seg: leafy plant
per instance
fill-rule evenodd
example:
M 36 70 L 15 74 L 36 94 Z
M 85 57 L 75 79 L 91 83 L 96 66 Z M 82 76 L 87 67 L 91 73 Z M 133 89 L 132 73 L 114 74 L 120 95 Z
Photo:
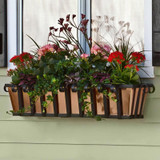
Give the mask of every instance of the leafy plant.
M 76 83 L 78 90 L 82 93 L 80 99 L 81 104 L 82 102 L 82 110 L 86 112 L 88 116 L 92 116 L 92 113 L 89 108 L 89 104 L 92 103 L 87 101 L 90 92 L 83 90 L 87 87 L 88 90 L 95 88 L 99 85 L 103 85 L 107 83 L 116 84 L 135 84 L 140 83 L 140 78 L 137 72 L 139 71 L 138 65 L 145 61 L 145 57 L 142 52 L 136 52 L 130 44 L 131 31 L 127 31 L 129 34 L 129 36 L 124 34 L 123 29 L 128 24 L 122 24 L 121 28 L 115 35 L 114 39 L 114 43 L 112 44 L 107 41 L 104 43 L 93 42 L 91 38 L 87 34 L 87 25 L 89 21 L 82 13 L 80 22 L 77 26 L 75 20 L 76 15 L 67 15 L 65 19 L 61 18 L 58 20 L 59 28 L 52 26 L 49 33 L 48 40 L 48 44 L 41 47 L 29 36 L 33 41 L 38 48 L 37 52 L 33 55 L 24 52 L 18 56 L 14 56 L 10 61 L 16 65 L 16 69 L 8 71 L 8 75 L 12 77 L 12 83 L 19 85 L 29 85 L 31 89 L 29 95 L 34 102 L 37 98 L 46 94 L 50 91 L 53 93 L 53 96 L 47 96 L 47 99 L 42 102 L 44 109 L 47 107 L 47 101 L 53 101 L 55 94 L 56 96 L 61 86 L 70 88 L 70 85 Z M 85 38 L 88 45 L 90 49 L 89 53 L 85 53 L 85 52 L 79 41 L 79 33 L 81 33 Z M 116 98 L 112 96 L 111 92 L 108 93 L 106 89 L 102 93 L 116 102 Z M 73 35 L 73 29 L 76 30 L 76 36 Z

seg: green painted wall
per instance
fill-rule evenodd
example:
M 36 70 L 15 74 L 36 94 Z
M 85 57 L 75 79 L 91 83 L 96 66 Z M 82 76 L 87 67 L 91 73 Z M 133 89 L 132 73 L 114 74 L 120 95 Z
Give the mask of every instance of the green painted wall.
M 99 122 L 93 119 L 73 118 L 64 118 L 24 117 L 12 116 L 5 113 L 11 108 L 11 106 L 8 95 L 2 90 L 5 83 L 11 81 L 6 75 L 6 69 L 0 69 L 0 160 L 104 160 L 118 160 L 116 159 L 125 160 L 160 160 L 160 83 L 160 68 L 156 67 L 155 70 L 156 77 L 154 79 L 146 80 L 154 83 L 156 87 L 156 92 L 153 94 L 148 96 L 145 108 L 144 119 L 127 120 L 105 119 Z

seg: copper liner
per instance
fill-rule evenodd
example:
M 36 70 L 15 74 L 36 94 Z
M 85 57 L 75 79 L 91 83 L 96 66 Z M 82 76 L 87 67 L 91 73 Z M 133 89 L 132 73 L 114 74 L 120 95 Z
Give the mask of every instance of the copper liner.
M 30 99 L 29 96 L 27 92 L 22 92 L 23 96 L 24 107 L 25 109 L 25 113 L 31 113 L 30 105 L 31 107 L 30 103 Z
M 91 101 L 90 92 L 88 92 L 87 99 L 84 101 L 89 102 L 90 102 L 90 104 L 88 104 L 89 110 L 90 111 L 92 111 L 91 107 L 91 103 L 93 103 Z M 84 112 L 85 116 L 87 113 L 86 109 Z
M 15 112 L 19 111 L 19 107 L 18 96 L 18 92 L 13 92 L 11 87 L 8 87 L 8 90 L 11 102 L 14 113 Z
M 38 97 L 35 101 L 35 113 L 40 114 L 41 114 L 41 107 L 40 98 Z
M 71 100 L 71 113 L 74 114 L 79 114 L 79 105 L 78 92 L 72 92 L 71 88 L 70 90 Z
M 103 94 L 99 92 L 96 90 L 95 89 L 96 95 L 96 100 L 97 110 L 97 114 L 100 115 L 104 115 L 104 107 L 103 98 Z
M 144 89 L 145 89 L 145 92 L 148 92 L 148 88 L 120 88 L 121 93 L 121 97 L 122 107 L 123 116 L 128 116 L 135 115 L 135 112 L 135 111 L 138 104 L 137 112 L 136 114 L 138 115 L 142 114 L 143 115 L 144 106 L 146 99 L 147 94 L 148 93 L 144 93 Z M 94 89 L 94 98 L 95 102 L 91 102 L 90 92 L 88 92 L 87 100 L 85 101 L 90 102 L 95 104 L 96 115 L 105 115 L 104 106 L 104 98 L 103 94 L 97 91 L 97 89 Z M 70 94 L 71 100 L 70 98 L 71 106 L 71 114 L 76 114 L 76 115 L 80 114 L 79 111 L 79 105 L 78 92 L 73 92 L 70 88 Z M 62 92 L 58 91 L 58 93 L 57 97 L 59 114 L 67 114 L 67 110 L 65 92 Z M 9 94 L 14 113 L 15 112 L 19 111 L 18 91 L 14 92 L 13 92 L 11 87 L 8 87 Z M 112 117 L 112 115 L 116 116 L 118 115 L 117 108 L 117 102 L 113 101 L 112 98 L 110 98 L 113 97 L 117 98 L 115 92 L 114 94 L 113 92 L 111 96 L 112 97 L 106 97 L 108 99 L 109 105 L 109 109 L 110 113 L 109 113 Z M 29 108 L 30 105 L 31 107 L 30 100 L 28 93 L 22 91 L 25 111 L 25 113 L 31 113 L 31 111 Z M 45 96 L 45 100 L 47 101 L 48 105 L 46 109 L 46 113 L 50 114 L 54 114 L 54 103 L 47 100 L 47 96 L 50 95 L 52 96 L 52 92 L 48 92 Z M 42 114 L 41 102 L 39 97 L 38 97 L 35 103 L 35 112 L 38 114 Z M 92 108 L 90 103 L 89 106 L 89 110 L 92 111 Z M 85 116 L 86 114 L 86 109 L 84 112 Z M 108 92 L 110 92 L 109 88 L 108 87 Z M 138 97 L 139 99 L 138 103 L 137 101 Z
M 51 114 L 55 113 L 54 112 L 53 106 L 53 102 L 52 101 L 48 101 L 47 98 L 48 95 L 51 95 L 52 97 L 52 92 L 48 92 L 45 96 L 45 97 L 47 104 L 46 113 Z
M 123 116 L 126 116 L 135 115 L 135 110 L 137 102 L 138 95 L 139 89 L 140 89 L 140 93 L 138 107 L 137 115 L 140 115 L 140 111 L 142 102 L 143 92 L 144 88 L 139 88 L 135 88 L 135 95 L 134 100 L 133 102 L 134 90 L 133 88 L 122 88 L 121 91 L 122 102 L 122 106 Z M 96 91 L 96 96 L 97 112 L 98 115 L 104 115 L 104 109 L 103 98 L 103 94 Z M 109 105 L 110 115 L 116 115 L 118 114 L 117 109 L 117 102 L 114 101 L 110 98 L 113 97 L 117 98 L 115 93 L 112 93 L 111 97 L 107 97 L 109 100 Z M 148 93 L 145 93 L 144 98 L 142 109 L 142 113 L 143 115 L 144 106 L 147 94 Z M 148 88 L 146 91 L 147 92 Z M 133 105 L 133 110 L 132 108 Z
M 58 91 L 58 102 L 59 110 L 59 114 L 66 114 L 67 112 L 66 103 L 65 96 L 65 92 L 62 92 Z

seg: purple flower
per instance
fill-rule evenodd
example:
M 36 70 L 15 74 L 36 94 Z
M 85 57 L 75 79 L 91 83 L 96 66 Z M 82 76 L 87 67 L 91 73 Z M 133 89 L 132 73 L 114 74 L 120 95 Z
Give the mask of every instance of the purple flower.
M 70 27 L 69 27 L 67 29 L 70 33 L 72 28 Z
M 64 24 L 65 29 L 67 29 L 69 25 L 70 24 L 65 23 L 67 24 Z
M 64 41 L 60 41 L 67 44 L 72 44 L 68 41 L 66 40 L 62 40 Z
M 81 18 L 84 19 L 85 17 L 85 15 L 83 14 L 81 14 Z
M 63 25 L 64 20 L 65 19 L 61 18 L 57 21 L 60 23 L 57 24 Z
M 102 82 L 107 79 L 110 80 L 110 75 L 107 73 L 95 73 L 92 75 L 94 79 L 96 79 L 97 82 Z
M 69 13 L 66 17 L 66 18 L 67 23 L 70 19 L 70 15 Z
M 59 46 L 55 44 L 54 43 L 53 48 L 57 51 L 59 47 L 57 47 Z
M 72 18 L 73 20 L 76 16 L 74 13 L 72 16 Z
M 82 20 L 81 22 L 83 26 L 86 26 L 89 20 L 88 19 L 86 20 Z
M 50 30 L 53 30 L 54 29 L 53 25 L 51 28 L 50 26 Z
M 86 32 L 86 28 L 82 27 L 80 29 L 81 32 L 85 33 Z
M 60 29 L 60 31 L 61 33 L 64 29 L 62 26 Z

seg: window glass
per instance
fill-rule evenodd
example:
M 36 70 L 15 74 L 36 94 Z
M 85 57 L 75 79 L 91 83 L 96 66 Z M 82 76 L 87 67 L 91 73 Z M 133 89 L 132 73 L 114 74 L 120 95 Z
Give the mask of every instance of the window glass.
M 135 48 L 136 49 L 141 50 L 141 47 L 143 47 L 144 41 L 144 0 L 96 0 L 92 0 L 92 35 L 93 40 L 98 41 L 98 42 L 107 40 L 112 41 L 111 38 L 110 34 L 114 33 L 110 33 L 108 29 L 110 24 L 111 25 L 115 26 L 118 31 L 121 28 L 122 24 L 126 23 L 126 25 L 125 29 L 130 28 L 133 32 L 131 40 L 132 45 L 138 43 Z
M 23 50 L 28 52 L 35 48 L 35 46 L 33 42 L 25 35 L 29 35 L 30 36 L 41 46 L 45 45 L 47 42 L 48 35 L 50 26 L 57 26 L 58 28 L 58 23 L 57 23 L 59 18 L 63 18 L 66 17 L 67 14 L 77 14 L 77 1 L 75 0 L 24 0 L 23 3 Z
M 2 67 L 6 66 L 6 47 L 7 43 L 6 38 L 7 40 L 6 29 L 7 28 L 6 21 L 6 2 L 4 0 L 0 0 L 0 67 Z

